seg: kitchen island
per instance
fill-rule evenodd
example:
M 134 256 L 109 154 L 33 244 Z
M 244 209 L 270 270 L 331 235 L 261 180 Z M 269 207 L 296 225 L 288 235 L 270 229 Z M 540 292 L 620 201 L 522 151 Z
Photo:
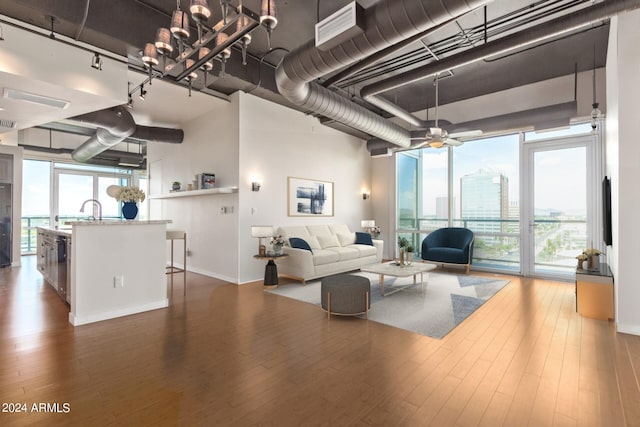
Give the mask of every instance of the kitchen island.
M 70 305 L 69 322 L 75 326 L 166 307 L 168 306 L 166 273 L 166 227 L 171 221 L 164 220 L 132 221 L 107 220 L 103 221 L 75 221 L 65 223 L 72 226 L 72 241 L 70 255 Z

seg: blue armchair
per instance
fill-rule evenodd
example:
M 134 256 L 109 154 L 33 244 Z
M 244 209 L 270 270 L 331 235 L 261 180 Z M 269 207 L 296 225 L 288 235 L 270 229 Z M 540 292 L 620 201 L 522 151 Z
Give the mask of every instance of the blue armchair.
M 470 266 L 472 262 L 473 252 L 474 235 L 472 231 L 466 228 L 459 228 L 451 227 L 436 230 L 427 235 L 422 243 L 422 247 L 421 258 L 426 261 L 436 262 L 446 264 L 459 264 L 466 265 L 466 272 L 469 273 Z

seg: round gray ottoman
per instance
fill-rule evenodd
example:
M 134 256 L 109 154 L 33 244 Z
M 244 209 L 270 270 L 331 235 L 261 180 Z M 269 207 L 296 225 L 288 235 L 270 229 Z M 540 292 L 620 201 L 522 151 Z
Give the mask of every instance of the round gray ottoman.
M 329 319 L 331 314 L 344 315 L 357 315 L 364 314 L 368 316 L 368 311 L 370 307 L 370 280 L 364 277 L 346 274 L 340 274 L 326 277 L 321 280 L 321 303 L 322 307 L 326 312 Z

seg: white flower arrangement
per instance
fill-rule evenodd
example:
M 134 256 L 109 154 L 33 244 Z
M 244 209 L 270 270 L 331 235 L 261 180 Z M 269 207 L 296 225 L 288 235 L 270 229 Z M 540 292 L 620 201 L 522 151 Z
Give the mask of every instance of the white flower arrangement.
M 129 202 L 143 202 L 146 196 L 143 190 L 136 186 L 131 187 L 120 187 L 115 197 L 116 201 Z
M 272 236 L 270 242 L 271 244 L 276 246 L 280 246 L 284 245 L 285 241 L 283 237 L 280 235 L 276 235 L 278 236 Z

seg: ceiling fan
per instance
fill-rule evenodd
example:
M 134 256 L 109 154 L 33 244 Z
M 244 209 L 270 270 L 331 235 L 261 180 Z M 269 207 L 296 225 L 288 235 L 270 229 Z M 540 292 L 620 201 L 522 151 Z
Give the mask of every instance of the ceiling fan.
M 423 142 L 417 144 L 412 146 L 412 149 L 421 148 L 425 146 L 428 146 L 432 148 L 441 148 L 447 146 L 459 146 L 464 143 L 454 138 L 465 137 L 481 136 L 483 131 L 477 130 L 458 132 L 449 134 L 445 129 L 438 127 L 438 75 L 436 75 L 435 80 L 435 126 L 428 129 Z

